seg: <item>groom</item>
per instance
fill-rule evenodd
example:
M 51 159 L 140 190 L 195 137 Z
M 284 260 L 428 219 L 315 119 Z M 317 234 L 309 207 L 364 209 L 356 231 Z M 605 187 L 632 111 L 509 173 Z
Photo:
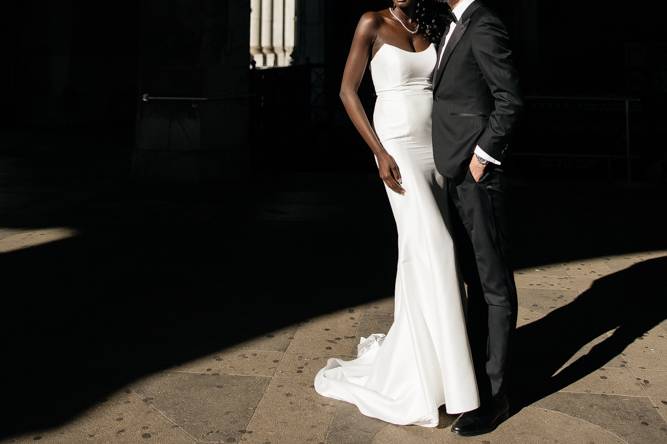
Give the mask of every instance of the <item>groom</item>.
M 512 336 L 516 325 L 517 297 L 513 274 L 507 260 L 506 188 L 503 165 L 509 142 L 523 105 L 505 26 L 498 17 L 478 0 L 449 0 L 450 11 L 438 52 L 438 61 L 433 80 L 434 101 L 432 118 L 434 158 L 437 169 L 446 179 L 449 198 L 446 219 L 455 241 L 460 271 L 467 286 L 466 312 L 468 333 L 474 360 L 481 401 L 481 408 L 461 414 L 452 426 L 452 431 L 460 435 L 471 436 L 489 432 L 509 416 L 509 403 L 507 393 L 509 358 Z

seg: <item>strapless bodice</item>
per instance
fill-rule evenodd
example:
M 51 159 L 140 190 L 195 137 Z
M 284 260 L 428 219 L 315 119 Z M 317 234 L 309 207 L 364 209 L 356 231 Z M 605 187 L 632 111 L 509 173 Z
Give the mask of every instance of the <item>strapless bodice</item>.
M 376 93 L 380 97 L 387 94 L 396 93 L 422 93 L 432 91 L 432 75 L 437 59 L 437 52 L 432 42 L 427 49 L 417 52 L 413 52 L 385 43 L 380 48 L 370 62 L 371 74 Z
M 432 76 L 437 60 L 437 52 L 433 44 L 423 51 L 411 52 L 385 43 L 378 51 L 371 61 L 371 74 L 377 97 L 373 114 L 373 122 L 375 130 L 382 143 L 386 145 L 390 141 L 401 140 L 401 146 L 421 146 L 425 152 L 431 152 L 431 113 L 433 104 L 432 89 Z

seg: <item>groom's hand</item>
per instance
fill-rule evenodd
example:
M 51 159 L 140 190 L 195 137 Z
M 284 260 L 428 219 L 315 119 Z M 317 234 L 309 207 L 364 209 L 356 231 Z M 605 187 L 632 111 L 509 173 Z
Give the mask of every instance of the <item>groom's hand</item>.
M 480 179 L 483 175 L 487 166 L 479 162 L 476 155 L 473 155 L 469 167 L 470 171 L 475 181 L 475 182 L 479 182 Z

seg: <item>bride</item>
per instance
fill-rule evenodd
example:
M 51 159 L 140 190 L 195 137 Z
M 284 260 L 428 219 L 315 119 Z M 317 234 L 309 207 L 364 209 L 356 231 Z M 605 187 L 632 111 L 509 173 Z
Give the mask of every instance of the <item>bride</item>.
M 453 242 L 443 217 L 443 206 L 447 196 L 443 177 L 435 169 L 431 136 L 432 76 L 437 60 L 436 44 L 442 35 L 432 18 L 437 3 L 423 0 L 395 0 L 392 8 L 363 14 L 357 26 L 343 75 L 341 98 L 352 122 L 373 153 L 390 202 L 398 233 L 398 259 L 394 299 L 394 320 L 387 334 L 375 333 L 360 340 L 356 360 L 330 358 L 314 377 L 314 388 L 321 395 L 355 404 L 362 414 L 396 424 L 436 427 L 439 421 L 438 408 L 444 404 L 447 413 L 454 414 L 475 410 L 480 404 L 471 352 L 466 331 L 462 296 L 457 276 Z M 356 93 L 369 63 L 377 98 L 371 124 Z

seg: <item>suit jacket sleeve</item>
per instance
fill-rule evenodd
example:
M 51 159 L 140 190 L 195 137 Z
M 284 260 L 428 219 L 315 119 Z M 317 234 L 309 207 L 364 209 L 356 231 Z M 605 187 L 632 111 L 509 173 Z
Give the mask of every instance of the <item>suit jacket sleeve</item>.
M 485 15 L 473 29 L 473 36 L 472 47 L 474 56 L 491 92 L 496 107 L 489 117 L 487 126 L 476 143 L 487 153 L 494 158 L 500 160 L 504 159 L 510 137 L 515 128 L 523 108 L 523 102 L 519 88 L 518 75 L 512 59 L 512 54 L 507 30 L 501 20 L 492 15 Z

